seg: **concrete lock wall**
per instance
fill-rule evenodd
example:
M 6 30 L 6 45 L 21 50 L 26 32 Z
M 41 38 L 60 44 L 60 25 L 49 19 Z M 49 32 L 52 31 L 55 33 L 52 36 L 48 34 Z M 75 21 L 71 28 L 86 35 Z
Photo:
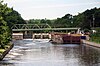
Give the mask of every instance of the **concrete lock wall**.
M 13 33 L 12 35 L 12 39 L 18 40 L 22 40 L 23 38 L 23 33 Z
M 59 43 L 63 43 L 63 40 L 61 35 L 54 35 L 54 38 L 52 39 L 54 43 L 61 44 Z
M 50 39 L 51 38 L 51 34 L 47 33 L 34 33 L 33 35 L 33 39 Z
M 71 35 L 65 34 L 55 33 L 57 34 L 52 34 L 52 39 L 51 37 L 52 43 L 53 43 L 62 44 L 60 43 L 69 44 L 81 44 L 81 36 Z
M 32 39 L 51 39 L 51 34 L 47 33 L 35 33 L 32 35 Z M 13 33 L 12 35 L 12 39 L 15 40 L 20 40 L 24 39 L 23 36 L 24 38 L 24 34 L 22 33 Z

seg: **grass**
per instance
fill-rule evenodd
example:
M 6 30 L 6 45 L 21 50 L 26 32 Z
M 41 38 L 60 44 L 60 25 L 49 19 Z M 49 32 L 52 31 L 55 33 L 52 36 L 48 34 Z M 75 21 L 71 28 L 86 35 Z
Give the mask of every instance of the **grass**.
M 0 54 L 2 54 L 5 50 L 6 49 L 0 49 Z
M 91 34 L 90 37 L 90 41 L 95 42 L 100 44 L 100 33 L 94 33 L 96 34 Z
M 10 47 L 11 44 L 6 45 L 5 46 L 4 45 L 5 49 L 0 49 L 0 54 L 2 54 L 6 49 Z

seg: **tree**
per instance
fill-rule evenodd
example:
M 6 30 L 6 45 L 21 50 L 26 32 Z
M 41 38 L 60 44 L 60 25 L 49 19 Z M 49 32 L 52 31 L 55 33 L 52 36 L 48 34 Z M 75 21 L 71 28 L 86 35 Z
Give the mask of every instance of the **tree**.
M 15 24 L 26 24 L 25 20 L 24 20 L 18 12 L 12 9 L 12 12 L 11 12 L 5 16 L 5 19 L 4 19 L 7 23 L 9 27 L 11 27 Z
M 72 19 L 73 16 L 71 14 L 67 14 L 61 18 L 57 18 L 55 21 L 56 22 L 54 22 L 57 27 L 61 27 L 66 28 L 67 27 L 71 27 Z
M 94 27 L 100 27 L 100 8 L 94 8 L 92 9 L 88 10 L 90 9 L 88 9 L 85 11 L 81 13 L 79 13 L 79 14 L 74 16 L 70 14 L 66 14 L 66 15 L 60 18 L 54 19 L 54 20 L 40 19 L 36 20 L 36 19 L 33 20 L 29 20 L 29 23 L 36 24 L 41 24 L 46 23 L 44 24 L 48 23 L 51 27 L 62 28 L 75 27 L 80 27 L 82 29 L 90 29 Z
M 82 27 L 80 28 L 84 29 L 90 29 L 94 27 L 100 27 L 100 8 L 95 8 L 88 10 L 88 9 L 82 13 L 79 14 L 73 17 L 73 20 L 74 26 Z
M 6 22 L 2 19 L 0 19 L 0 48 L 6 48 L 3 46 L 8 44 L 10 39 L 11 39 L 10 32 Z
M 40 23 L 45 24 L 46 24 L 46 20 L 45 19 L 41 19 Z
M 7 25 L 7 22 L 4 20 L 6 15 L 10 13 L 12 10 L 11 9 L 7 7 L 7 4 L 3 4 L 2 5 L 3 1 L 0 1 L 0 48 L 6 48 L 3 46 L 7 45 L 10 39 L 10 34 L 9 29 Z

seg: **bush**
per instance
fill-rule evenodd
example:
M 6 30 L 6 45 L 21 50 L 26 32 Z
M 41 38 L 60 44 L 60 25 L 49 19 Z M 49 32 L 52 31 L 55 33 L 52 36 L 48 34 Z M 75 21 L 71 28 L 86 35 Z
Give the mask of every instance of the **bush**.
M 100 33 L 100 27 L 95 29 L 97 32 L 98 33 Z
M 100 33 L 93 33 L 95 34 L 91 34 L 90 37 L 91 37 L 90 40 L 91 41 L 98 43 L 100 43 Z

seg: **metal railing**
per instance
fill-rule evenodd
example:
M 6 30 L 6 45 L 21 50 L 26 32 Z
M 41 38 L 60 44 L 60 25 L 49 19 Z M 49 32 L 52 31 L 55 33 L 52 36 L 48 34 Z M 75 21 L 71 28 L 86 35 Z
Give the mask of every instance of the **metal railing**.
M 16 24 L 11 27 L 12 31 L 30 31 L 43 30 L 77 30 L 81 28 L 53 28 L 48 24 Z

